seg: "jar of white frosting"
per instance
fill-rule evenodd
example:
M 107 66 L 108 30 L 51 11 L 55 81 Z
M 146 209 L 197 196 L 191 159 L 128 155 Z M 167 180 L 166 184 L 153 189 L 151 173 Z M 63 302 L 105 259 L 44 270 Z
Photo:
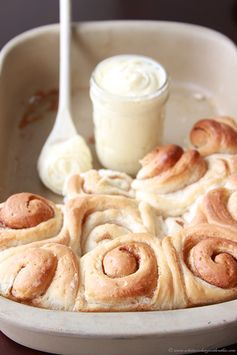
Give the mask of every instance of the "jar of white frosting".
M 164 109 L 164 105 L 168 97 L 168 77 L 166 72 L 162 65 L 150 58 L 138 55 L 119 55 L 104 60 L 97 65 L 91 77 L 90 95 L 93 105 L 93 116 L 95 131 L 96 149 L 99 160 L 104 167 L 114 170 L 122 171 L 132 175 L 136 174 L 140 167 L 139 160 L 145 156 L 148 152 L 161 142 L 163 131 Z

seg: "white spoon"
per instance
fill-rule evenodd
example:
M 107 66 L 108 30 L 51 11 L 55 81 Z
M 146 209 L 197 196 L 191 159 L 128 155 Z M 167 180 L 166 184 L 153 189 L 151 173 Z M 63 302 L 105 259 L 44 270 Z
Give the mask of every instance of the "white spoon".
M 40 178 L 47 187 L 55 193 L 62 194 L 64 183 L 67 177 L 73 174 L 88 170 L 92 168 L 92 157 L 89 149 L 84 139 L 78 135 L 71 116 L 70 89 L 70 53 L 71 31 L 71 23 L 70 19 L 71 7 L 71 0 L 60 0 L 60 72 L 59 95 L 59 106 L 57 115 L 54 126 L 41 151 L 38 161 L 38 170 Z

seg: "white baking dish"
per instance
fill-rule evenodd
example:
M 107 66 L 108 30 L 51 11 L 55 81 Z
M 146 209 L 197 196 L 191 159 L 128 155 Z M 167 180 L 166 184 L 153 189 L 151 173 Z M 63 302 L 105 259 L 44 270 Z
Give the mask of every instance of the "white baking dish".
M 187 133 L 195 120 L 219 113 L 237 116 L 237 51 L 235 45 L 226 37 L 214 31 L 197 26 L 170 22 L 135 21 L 119 21 L 115 22 L 85 23 L 74 27 L 72 68 L 73 88 L 72 92 L 74 117 L 79 130 L 90 142 L 93 131 L 91 116 L 91 106 L 88 94 L 89 78 L 93 69 L 98 62 L 108 56 L 124 53 L 143 54 L 154 58 L 166 67 L 171 79 L 171 93 L 167 109 L 164 141 L 183 144 Z M 50 352 L 68 354 L 148 354 L 165 354 L 169 352 L 184 351 L 196 352 L 228 345 L 237 341 L 237 300 L 216 305 L 174 311 L 125 313 L 81 313 L 59 312 L 39 309 L 19 304 L 0 298 L 0 328 L 7 336 L 20 343 L 33 348 Z M 53 25 L 29 31 L 15 38 L 4 47 L 0 55 L 0 158 L 1 166 L 0 187 L 1 199 L 6 198 L 11 193 L 21 191 L 32 191 L 56 200 L 56 196 L 48 192 L 40 183 L 36 170 L 36 161 L 42 145 L 53 123 L 55 111 L 38 112 L 39 119 L 20 130 L 19 123 L 26 110 L 26 103 L 39 89 L 45 92 L 58 87 L 58 25 Z M 95 166 L 99 165 L 95 157 Z

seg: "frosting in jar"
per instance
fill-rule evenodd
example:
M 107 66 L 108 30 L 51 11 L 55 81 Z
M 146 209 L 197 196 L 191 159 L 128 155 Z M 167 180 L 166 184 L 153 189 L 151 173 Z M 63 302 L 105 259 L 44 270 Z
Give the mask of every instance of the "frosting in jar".
M 40 177 L 44 184 L 50 189 L 54 192 L 62 195 L 63 187 L 66 179 L 71 175 L 77 173 L 84 172 L 92 168 L 92 157 L 89 149 L 85 143 L 84 139 L 81 136 L 77 135 L 67 140 L 50 145 L 44 153 L 44 161 L 39 161 L 38 169 Z
M 156 146 L 162 142 L 163 131 L 164 109 L 165 103 L 168 97 L 168 77 L 164 68 L 157 62 L 150 58 L 138 55 L 120 55 L 106 59 L 98 64 L 93 73 L 91 78 L 90 95 L 93 105 L 93 116 L 97 154 L 100 161 L 103 166 L 109 169 L 127 173 L 135 176 L 140 167 L 139 160 L 141 159 Z
M 100 64 L 96 70 L 94 78 L 99 87 L 109 93 L 125 97 L 139 97 L 149 95 L 154 93 L 166 82 L 166 74 L 163 69 L 159 64 L 147 57 L 131 55 L 122 55 L 107 59 Z

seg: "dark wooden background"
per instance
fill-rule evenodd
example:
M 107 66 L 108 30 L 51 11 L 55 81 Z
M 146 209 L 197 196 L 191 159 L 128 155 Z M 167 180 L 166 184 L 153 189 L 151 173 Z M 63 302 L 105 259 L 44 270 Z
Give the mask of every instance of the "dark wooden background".
M 237 0 L 150 0 L 73 0 L 73 21 L 80 21 L 104 20 L 125 19 L 140 19 L 163 20 L 193 23 L 212 28 L 223 33 L 229 37 L 237 44 Z M 58 23 L 58 0 L 42 0 L 38 1 L 28 0 L 0 0 L 0 48 L 9 40 L 16 35 L 31 28 L 51 23 Z M 46 354 L 34 350 L 28 349 L 13 342 L 0 333 L 0 355 L 13 355 L 22 354 L 27 355 Z M 237 352 L 237 344 L 225 348 L 227 352 Z M 218 352 L 225 353 L 224 349 L 220 349 Z
M 213 28 L 225 34 L 231 38 L 237 43 L 237 0 L 154 0 L 72 0 L 73 6 L 73 21 L 79 21 L 102 20 L 125 19 L 141 19 L 164 20 L 194 23 Z M 28 29 L 46 24 L 58 22 L 58 0 L 42 0 L 38 1 L 26 0 L 0 0 L 0 48 L 10 39 L 16 35 Z

